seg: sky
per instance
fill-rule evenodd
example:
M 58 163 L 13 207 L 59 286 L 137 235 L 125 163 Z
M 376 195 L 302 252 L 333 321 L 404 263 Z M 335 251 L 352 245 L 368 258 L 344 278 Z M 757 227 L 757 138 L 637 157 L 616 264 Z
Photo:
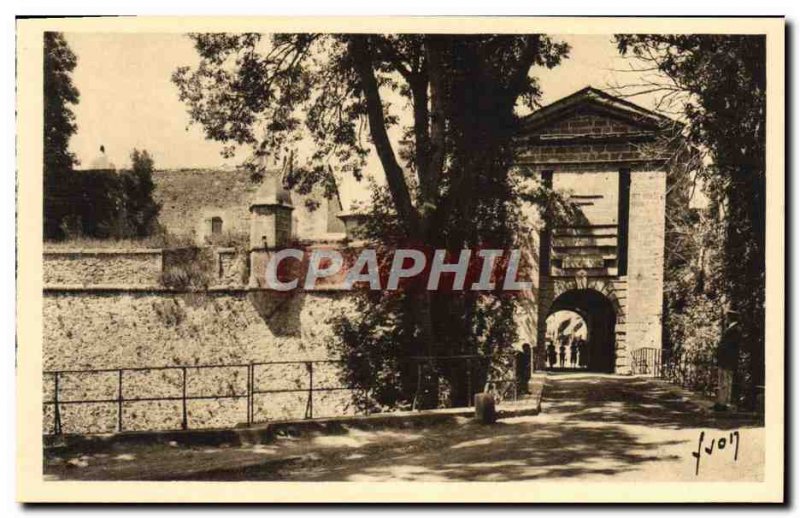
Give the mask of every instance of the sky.
M 74 108 L 78 130 L 71 140 L 70 146 L 84 168 L 99 156 L 99 146 L 104 145 L 109 160 L 119 167 L 128 167 L 130 151 L 134 148 L 149 150 L 158 168 L 209 168 L 236 165 L 237 159 L 224 159 L 220 154 L 222 144 L 206 140 L 200 126 L 191 124 L 185 105 L 179 100 L 177 88 L 171 81 L 172 72 L 181 65 L 197 65 L 198 59 L 189 37 L 179 34 L 67 33 L 66 38 L 79 60 L 73 74 L 73 82 L 80 92 L 80 102 Z M 553 35 L 557 39 L 568 42 L 572 48 L 569 58 L 552 70 L 535 68 L 533 72 L 539 79 L 542 90 L 542 104 L 548 104 L 587 86 L 607 90 L 616 84 L 636 81 L 641 74 L 620 71 L 629 69 L 629 64 L 618 53 L 610 35 Z M 365 198 L 366 184 L 346 178 L 340 187 L 345 207 L 352 200 Z M 655 97 L 651 95 L 629 99 L 647 108 L 655 107 Z M 381 172 L 374 158 L 368 166 L 368 171 Z

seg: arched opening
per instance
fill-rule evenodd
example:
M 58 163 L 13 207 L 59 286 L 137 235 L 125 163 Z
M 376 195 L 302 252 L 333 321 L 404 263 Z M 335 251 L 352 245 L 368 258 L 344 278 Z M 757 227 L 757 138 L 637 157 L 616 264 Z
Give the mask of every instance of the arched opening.
M 217 216 L 211 218 L 211 236 L 218 236 L 222 234 L 223 226 L 223 221 L 221 217 Z
M 558 310 L 548 315 L 546 323 L 545 348 L 546 357 L 545 361 L 548 368 L 588 369 L 588 352 L 587 348 L 588 326 L 585 319 L 580 313 L 570 310 Z
M 593 289 L 578 289 L 565 292 L 557 297 L 551 306 L 548 318 L 549 325 L 551 316 L 555 317 L 559 314 L 568 312 L 578 315 L 581 319 L 586 329 L 585 343 L 578 342 L 578 367 L 587 370 L 597 372 L 613 372 L 615 365 L 615 336 L 616 312 L 613 303 L 603 294 Z M 564 367 L 570 367 L 569 360 L 569 345 L 567 345 L 565 363 Z M 559 354 L 558 361 L 560 366 L 560 344 L 554 343 Z M 568 324 L 575 328 L 578 323 Z M 581 328 L 576 328 L 579 333 Z M 581 348 L 583 352 L 581 359 Z

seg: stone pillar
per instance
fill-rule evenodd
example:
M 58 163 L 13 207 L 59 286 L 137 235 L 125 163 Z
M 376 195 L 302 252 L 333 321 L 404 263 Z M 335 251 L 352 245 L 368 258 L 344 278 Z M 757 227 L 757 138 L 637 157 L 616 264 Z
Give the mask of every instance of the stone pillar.
M 627 281 L 627 309 L 626 322 L 628 354 L 637 349 L 644 347 L 661 349 L 664 252 L 666 171 L 639 171 L 631 173 L 628 270 Z

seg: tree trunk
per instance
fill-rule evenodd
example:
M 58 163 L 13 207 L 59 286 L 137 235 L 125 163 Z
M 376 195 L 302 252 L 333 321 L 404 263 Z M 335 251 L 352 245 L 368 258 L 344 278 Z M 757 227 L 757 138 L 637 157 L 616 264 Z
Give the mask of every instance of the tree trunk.
M 405 225 L 411 238 L 419 234 L 419 217 L 412 203 L 410 194 L 405 179 L 403 170 L 397 161 L 392 145 L 387 132 L 384 116 L 384 111 L 376 78 L 374 73 L 372 55 L 366 35 L 358 35 L 352 37 L 350 44 L 366 103 L 371 136 L 386 176 L 387 184 L 400 219 Z

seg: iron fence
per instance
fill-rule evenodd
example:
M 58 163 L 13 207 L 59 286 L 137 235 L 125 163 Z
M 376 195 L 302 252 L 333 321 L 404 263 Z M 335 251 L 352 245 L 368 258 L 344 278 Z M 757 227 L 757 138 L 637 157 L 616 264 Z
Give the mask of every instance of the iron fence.
M 703 352 L 687 352 L 675 353 L 671 351 L 652 348 L 641 348 L 631 352 L 631 370 L 633 374 L 644 375 L 660 378 L 690 390 L 708 395 L 714 395 L 716 391 L 718 382 L 718 368 L 714 354 Z
M 408 358 L 416 364 L 416 389 L 411 409 L 416 409 L 426 390 L 426 380 L 433 379 L 436 385 L 435 390 L 438 394 L 443 387 L 443 378 L 448 378 L 444 374 L 448 368 L 453 368 L 453 364 L 463 372 L 466 395 L 465 407 L 473 407 L 475 394 L 481 392 L 491 393 L 499 400 L 517 400 L 522 387 L 520 386 L 524 376 L 520 376 L 525 356 L 519 352 L 511 354 L 493 356 L 479 355 L 419 356 Z M 530 364 L 525 371 L 530 372 Z M 444 387 L 452 390 L 454 387 Z
M 669 351 L 664 351 L 664 357 L 661 378 L 687 389 L 710 396 L 715 395 L 718 383 L 718 368 L 715 356 L 711 353 L 697 352 L 676 354 Z
M 631 372 L 635 375 L 646 375 L 654 377 L 660 377 L 662 372 L 662 350 L 654 348 L 642 348 L 634 350 L 631 354 Z
M 342 414 L 320 412 L 315 409 L 315 395 L 338 392 L 362 390 L 355 387 L 341 385 L 338 373 L 330 368 L 342 365 L 343 360 L 280 361 L 209 365 L 137 367 L 110 369 L 91 369 L 44 371 L 45 376 L 51 379 L 50 397 L 45 396 L 44 406 L 52 409 L 52 422 L 51 433 L 58 435 L 64 433 L 64 407 L 76 405 L 99 405 L 106 408 L 104 415 L 116 421 L 114 429 L 117 433 L 137 428 L 127 423 L 125 410 L 138 403 L 168 402 L 177 404 L 178 426 L 147 429 L 191 429 L 189 405 L 192 401 L 245 402 L 238 422 L 249 425 L 269 420 L 269 402 L 261 401 L 259 396 L 284 394 L 298 396 L 290 406 L 304 405 L 303 418 L 330 417 Z M 417 388 L 412 408 L 418 408 L 417 403 L 425 389 L 426 380 L 431 372 L 439 373 L 442 366 L 456 362 L 464 362 L 469 407 L 476 392 L 490 391 L 500 399 L 517 399 L 519 390 L 518 367 L 519 355 L 515 354 L 501 359 L 478 355 L 424 357 L 412 357 L 407 359 L 416 364 Z M 210 391 L 198 381 L 201 373 L 220 373 L 206 384 L 222 386 L 222 390 Z M 152 373 L 162 373 L 159 379 L 147 379 Z M 70 397 L 70 393 L 76 391 L 88 397 Z M 441 383 L 441 376 L 432 377 Z M 239 412 L 238 407 L 227 409 Z M 270 369 L 275 370 L 268 376 Z
M 63 433 L 63 416 L 62 407 L 66 405 L 112 405 L 116 407 L 116 432 L 126 431 L 124 411 L 127 405 L 146 402 L 177 402 L 180 407 L 180 429 L 189 429 L 188 403 L 192 401 L 212 400 L 217 401 L 245 400 L 245 413 L 242 420 L 251 426 L 256 420 L 256 397 L 266 394 L 301 394 L 305 396 L 304 419 L 314 418 L 314 393 L 353 390 L 349 387 L 329 383 L 315 386 L 314 374 L 320 365 L 334 365 L 342 362 L 335 360 L 312 360 L 308 361 L 282 361 L 211 365 L 140 367 L 127 368 L 44 371 L 45 376 L 52 377 L 52 398 L 43 402 L 45 406 L 51 406 L 53 410 L 53 434 Z M 115 378 L 116 393 L 108 397 L 62 398 L 64 378 L 76 376 L 86 378 L 102 376 Z M 138 374 L 156 372 L 177 374 L 177 380 L 173 379 L 163 383 L 169 388 L 178 388 L 177 393 L 130 396 L 126 396 L 125 379 Z M 262 369 L 277 366 L 294 366 L 304 368 L 308 381 L 302 386 L 278 388 L 263 388 L 257 378 Z M 227 389 L 221 392 L 205 393 L 201 390 L 196 390 L 192 394 L 188 389 L 193 375 L 214 370 L 227 370 L 229 375 L 226 380 Z M 234 381 L 244 379 L 244 387 Z M 84 388 L 84 392 L 92 390 Z

